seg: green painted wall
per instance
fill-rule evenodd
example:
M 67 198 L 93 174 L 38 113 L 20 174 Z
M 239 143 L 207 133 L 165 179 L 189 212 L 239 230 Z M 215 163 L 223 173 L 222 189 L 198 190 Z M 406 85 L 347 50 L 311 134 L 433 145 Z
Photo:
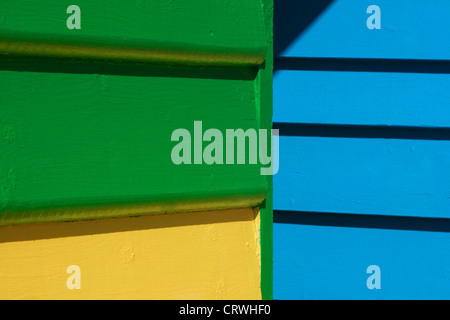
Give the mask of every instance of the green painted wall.
M 243 205 L 257 204 L 266 192 L 265 180 L 259 173 L 259 165 L 182 164 L 176 166 L 171 159 L 172 148 L 178 143 L 171 141 L 172 132 L 178 128 L 187 128 L 194 139 L 194 120 L 203 120 L 204 131 L 209 127 L 224 130 L 228 128 L 251 128 L 257 126 L 254 87 L 254 81 L 201 78 L 88 74 L 1 71 L 0 82 L 2 88 L 0 118 L 2 132 L 1 147 L 1 210 L 8 213 L 2 215 L 2 223 L 14 221 L 14 211 L 62 207 L 143 203 L 166 204 L 168 210 L 178 209 L 171 206 L 171 200 L 195 200 L 199 202 L 218 197 L 231 197 L 248 198 L 249 202 Z M 50 213 L 32 218 L 47 220 L 85 217 L 66 217 L 56 212 L 53 218 Z

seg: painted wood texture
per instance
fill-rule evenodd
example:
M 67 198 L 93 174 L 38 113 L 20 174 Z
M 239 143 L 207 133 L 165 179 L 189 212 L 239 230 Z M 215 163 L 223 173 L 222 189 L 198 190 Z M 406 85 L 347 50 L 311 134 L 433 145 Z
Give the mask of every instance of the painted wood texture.
M 359 125 L 411 126 L 428 127 L 450 127 L 450 111 L 447 104 L 450 99 L 450 74 L 371 72 L 302 71 L 298 70 L 279 70 L 274 77 L 274 122 Z M 413 62 L 410 67 L 415 67 Z
M 81 8 L 81 30 L 67 30 L 67 5 L 56 5 L 50 1 L 5 1 L 0 4 L 0 84 L 4 90 L 0 94 L 0 225 L 56 221 L 67 221 L 147 214 L 261 206 L 262 283 L 261 287 L 263 298 L 272 298 L 272 176 L 260 176 L 260 165 L 175 165 L 170 158 L 172 147 L 177 143 L 170 141 L 172 131 L 185 127 L 193 136 L 193 121 L 203 121 L 203 129 L 270 129 L 272 125 L 272 19 L 273 5 L 271 0 L 233 1 L 187 1 L 91 2 L 82 0 L 76 4 Z
M 265 27 L 265 36 L 268 49 L 264 65 L 260 67 L 258 74 L 258 80 L 259 90 L 256 91 L 259 98 L 258 110 L 260 118 L 261 128 L 268 130 L 272 130 L 273 100 L 273 24 L 274 5 L 273 0 L 262 0 L 262 4 Z M 266 197 L 259 207 L 261 219 L 260 220 L 261 258 L 261 284 L 262 300 L 273 300 L 273 176 L 268 174 L 265 178 L 267 186 Z
M 275 35 L 274 126 L 280 130 L 280 169 L 274 180 L 274 299 L 446 299 L 450 296 L 446 266 L 449 261 L 447 250 L 450 200 L 449 151 L 450 136 L 447 106 L 449 87 L 449 42 L 445 40 L 450 26 L 444 9 L 450 5 L 445 1 L 422 3 L 418 1 L 383 1 L 373 2 L 346 0 L 307 1 L 279 1 L 275 3 L 274 31 Z M 368 30 L 366 8 L 375 4 L 381 8 L 381 29 Z M 366 268 L 377 264 L 381 269 L 381 289 L 368 290 Z
M 449 176 L 450 160 L 450 141 L 433 141 L 397 139 L 334 138 L 320 137 L 280 137 L 280 168 L 278 174 L 274 176 L 274 208 L 283 210 L 392 215 L 449 218 L 450 196 Z
M 450 24 L 447 14 L 450 8 L 449 2 L 445 0 L 439 0 L 431 2 L 401 0 L 397 1 L 381 0 L 377 1 L 343 0 L 297 1 L 289 0 L 280 0 L 275 7 L 276 12 L 275 21 L 276 43 L 276 52 L 282 57 L 331 57 L 354 58 L 386 58 L 409 59 L 442 59 L 446 60 L 450 58 L 450 43 L 447 36 L 450 29 Z M 366 22 L 371 14 L 365 13 L 370 5 L 377 5 L 381 11 L 381 29 L 367 29 Z
M 450 255 L 447 249 L 450 244 L 449 219 L 426 219 L 391 217 L 311 213 L 280 213 L 274 212 L 274 298 L 279 299 L 397 299 L 447 299 L 450 295 L 449 271 Z M 377 265 L 380 269 L 380 289 L 368 289 L 366 282 L 371 274 L 366 272 L 370 265 Z
M 265 28 L 261 4 L 259 0 L 243 1 L 211 1 L 207 2 L 194 0 L 170 1 L 137 1 L 133 2 L 109 1 L 91 1 L 81 0 L 76 3 L 81 12 L 81 29 L 67 29 L 66 22 L 70 15 L 66 11 L 71 3 L 61 3 L 56 5 L 51 1 L 40 1 L 30 0 L 18 2 L 7 0 L 0 3 L 0 56 L 30 56 L 74 58 L 105 60 L 119 60 L 143 62 L 197 64 L 241 64 L 254 65 L 263 63 L 266 50 Z
M 175 211 L 179 202 L 191 203 L 187 207 L 196 208 L 192 203 L 212 200 L 217 203 L 211 207 L 253 206 L 265 199 L 266 179 L 260 175 L 258 165 L 193 165 L 175 165 L 171 159 L 171 151 L 177 142 L 171 142 L 171 133 L 178 128 L 187 128 L 194 138 L 193 126 L 195 120 L 203 120 L 204 130 L 208 128 L 256 128 L 258 124 L 253 81 L 239 81 L 219 79 L 83 74 L 16 72 L 2 71 L 1 118 L 2 130 L 0 167 L 2 173 L 1 224 L 50 218 L 50 220 L 92 218 L 92 213 L 84 217 L 82 209 L 75 213 L 60 211 L 51 212 L 51 208 L 86 207 L 97 205 L 146 204 L 160 212 Z M 48 214 L 21 212 L 33 209 L 50 209 Z M 175 200 L 174 207 L 170 205 L 170 200 Z
M 5 299 L 261 299 L 260 276 L 259 219 L 256 211 L 250 208 L 183 214 L 173 214 L 65 223 L 50 223 L 0 227 L 0 298 Z M 66 271 L 69 265 L 77 265 L 80 269 L 80 289 L 68 289 L 66 282 L 70 275 Z

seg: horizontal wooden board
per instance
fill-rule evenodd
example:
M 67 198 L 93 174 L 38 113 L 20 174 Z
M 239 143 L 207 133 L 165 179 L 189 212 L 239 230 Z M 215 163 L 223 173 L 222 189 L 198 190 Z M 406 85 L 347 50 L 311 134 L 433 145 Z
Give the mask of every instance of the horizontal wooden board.
M 0 295 L 1 299 L 176 299 L 261 299 L 260 277 L 259 218 L 253 208 L 152 216 L 66 223 L 49 223 L 0 227 Z M 67 267 L 74 265 L 79 267 L 79 279 L 70 278 L 77 272 Z M 79 288 L 71 285 L 79 284 Z
M 401 73 L 369 72 L 342 72 L 279 70 L 274 77 L 274 122 L 368 125 L 450 127 L 450 110 L 447 105 L 450 100 L 450 74 Z
M 438 217 L 449 218 L 450 198 L 450 140 L 423 140 L 401 139 L 310 137 L 280 136 L 280 164 L 278 173 L 274 177 L 274 209 L 283 210 L 325 212 L 430 217 Z
M 262 64 L 266 51 L 265 30 L 260 0 L 242 1 L 194 1 L 190 0 L 170 1 L 92 1 L 81 0 L 76 2 L 80 12 L 79 29 L 71 29 L 66 25 L 71 23 L 72 9 L 67 13 L 70 3 L 62 3 L 56 4 L 52 1 L 44 1 L 28 0 L 19 2 L 9 0 L 0 2 L 0 56 L 36 56 L 109 60 L 129 60 L 141 62 L 163 62 L 216 64 Z
M 449 270 L 450 256 L 448 248 L 450 244 L 450 225 L 447 219 L 430 219 L 390 217 L 375 217 L 313 213 L 309 214 L 279 214 L 274 211 L 274 299 L 281 299 L 448 299 L 450 292 Z M 368 289 L 367 281 L 374 271 L 367 272 L 367 268 L 373 264 L 379 267 L 380 289 Z M 430 227 L 427 231 L 424 225 Z
M 450 3 L 445 0 L 438 0 L 430 2 L 402 0 L 395 1 L 381 0 L 375 2 L 366 0 L 342 0 L 300 1 L 280 0 L 275 7 L 274 29 L 276 35 L 274 46 L 276 56 L 295 57 L 325 57 L 370 58 L 429 59 L 450 59 L 450 43 L 447 36 L 450 29 L 450 22 L 448 18 Z M 367 20 L 372 15 L 366 12 L 370 5 L 377 5 L 380 9 L 381 15 L 380 29 L 368 29 Z
M 171 158 L 172 149 L 179 142 L 170 140 L 174 130 L 185 127 L 191 134 L 191 145 L 194 145 L 194 121 L 202 121 L 203 132 L 210 128 L 224 129 L 258 128 L 258 119 L 253 79 L 239 80 L 209 77 L 197 78 L 181 74 L 136 76 L 132 75 L 1 71 L 0 116 L 0 218 L 1 224 L 47 220 L 62 220 L 98 217 L 116 211 L 107 209 L 96 212 L 97 206 L 122 205 L 126 208 L 115 214 L 129 214 L 131 205 L 141 206 L 137 213 L 161 212 L 249 206 L 255 206 L 265 198 L 267 183 L 257 164 L 192 164 L 175 165 Z M 73 211 L 77 206 L 83 209 Z

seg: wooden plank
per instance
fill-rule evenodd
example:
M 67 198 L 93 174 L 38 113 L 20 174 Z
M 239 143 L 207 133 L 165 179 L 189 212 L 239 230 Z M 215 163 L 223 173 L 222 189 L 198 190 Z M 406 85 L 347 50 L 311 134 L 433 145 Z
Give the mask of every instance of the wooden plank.
M 201 120 L 203 129 L 216 128 L 220 130 L 258 128 L 254 81 L 205 78 L 165 76 L 146 76 L 99 74 L 77 74 L 1 71 L 0 118 L 1 130 L 0 149 L 2 153 L 0 160 L 1 224 L 56 220 L 90 219 L 114 212 L 119 215 L 130 214 L 130 206 L 136 205 L 138 211 L 134 214 L 234 207 L 255 206 L 264 201 L 267 185 L 266 178 L 260 175 L 260 165 L 247 163 L 238 165 L 222 164 L 203 165 L 189 164 L 176 165 L 171 159 L 171 152 L 178 141 L 171 141 L 171 134 L 178 128 L 188 129 L 194 142 L 194 121 Z M 126 206 L 125 210 L 110 210 L 109 205 Z
M 342 0 L 300 1 L 280 0 L 275 8 L 275 31 L 277 35 L 275 49 L 277 56 L 290 57 L 330 57 L 353 58 L 386 58 L 409 59 L 450 59 L 450 43 L 447 36 L 450 29 L 450 24 L 447 14 L 450 8 L 449 2 L 445 0 L 438 0 L 431 2 L 401 0 L 397 1 L 381 0 L 376 2 L 355 0 Z M 375 12 L 367 9 L 372 5 L 377 5 L 380 10 L 380 29 L 368 29 L 367 20 L 372 24 L 371 15 Z
M 450 260 L 449 250 L 445 250 L 450 244 L 449 219 L 428 219 L 373 216 L 322 214 L 284 214 L 274 212 L 274 299 L 281 299 L 393 299 L 447 299 L 450 294 L 448 267 Z M 367 268 L 373 265 L 379 266 L 379 279 L 380 289 L 369 289 L 367 285 L 368 278 L 377 271 L 367 272 Z M 377 280 L 370 279 L 371 284 Z
M 449 218 L 450 196 L 449 182 L 450 154 L 450 140 L 425 140 L 362 138 L 345 138 L 280 136 L 280 169 L 274 177 L 274 209 L 283 210 L 383 215 Z
M 50 223 L 0 227 L 0 256 L 2 263 L 0 267 L 0 298 L 5 299 L 198 299 L 261 299 L 260 278 L 259 218 L 251 208 L 184 214 L 174 214 L 66 223 Z M 69 278 L 78 272 L 67 268 L 73 265 L 80 267 L 79 290 L 76 286 L 78 279 Z
M 80 12 L 80 29 L 71 29 L 66 25 L 72 23 L 72 10 L 67 3 L 55 4 L 51 1 L 43 1 L 29 0 L 18 2 L 7 0 L 0 3 L 0 56 L 7 57 L 23 56 L 99 60 L 122 60 L 134 62 L 223 65 L 237 64 L 242 65 L 255 65 L 263 63 L 266 49 L 265 29 L 261 7 L 258 0 L 225 2 L 221 1 L 193 1 L 189 0 L 173 1 L 135 1 L 131 2 L 113 1 L 94 1 L 80 0 L 76 4 Z
M 283 70 L 277 72 L 274 78 L 274 122 L 290 122 L 326 124 L 334 124 L 407 126 L 450 127 L 450 111 L 447 104 L 450 99 L 450 74 L 363 72 L 292 71 Z

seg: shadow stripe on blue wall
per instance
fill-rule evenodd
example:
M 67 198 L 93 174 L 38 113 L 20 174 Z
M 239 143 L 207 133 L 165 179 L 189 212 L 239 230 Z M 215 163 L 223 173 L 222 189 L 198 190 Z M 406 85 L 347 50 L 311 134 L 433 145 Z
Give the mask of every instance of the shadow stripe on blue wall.
M 367 125 L 353 125 L 331 124 L 290 123 L 274 122 L 273 129 L 278 129 L 280 136 L 320 137 L 358 138 L 373 138 L 396 139 L 431 140 L 450 140 L 450 128 L 446 127 L 426 127 L 404 126 L 389 126 Z
M 440 218 L 407 217 L 401 216 L 371 215 L 366 214 L 362 215 L 357 214 L 337 213 L 311 212 L 280 210 L 274 210 L 273 222 L 281 224 L 291 224 L 319 226 L 342 227 L 378 229 L 404 230 L 419 231 L 444 232 L 450 232 L 450 219 Z
M 274 71 L 281 70 L 325 71 L 380 72 L 413 73 L 425 73 L 450 74 L 450 60 L 434 60 L 412 59 L 386 59 L 364 58 L 324 58 L 302 57 L 278 57 L 274 59 Z

